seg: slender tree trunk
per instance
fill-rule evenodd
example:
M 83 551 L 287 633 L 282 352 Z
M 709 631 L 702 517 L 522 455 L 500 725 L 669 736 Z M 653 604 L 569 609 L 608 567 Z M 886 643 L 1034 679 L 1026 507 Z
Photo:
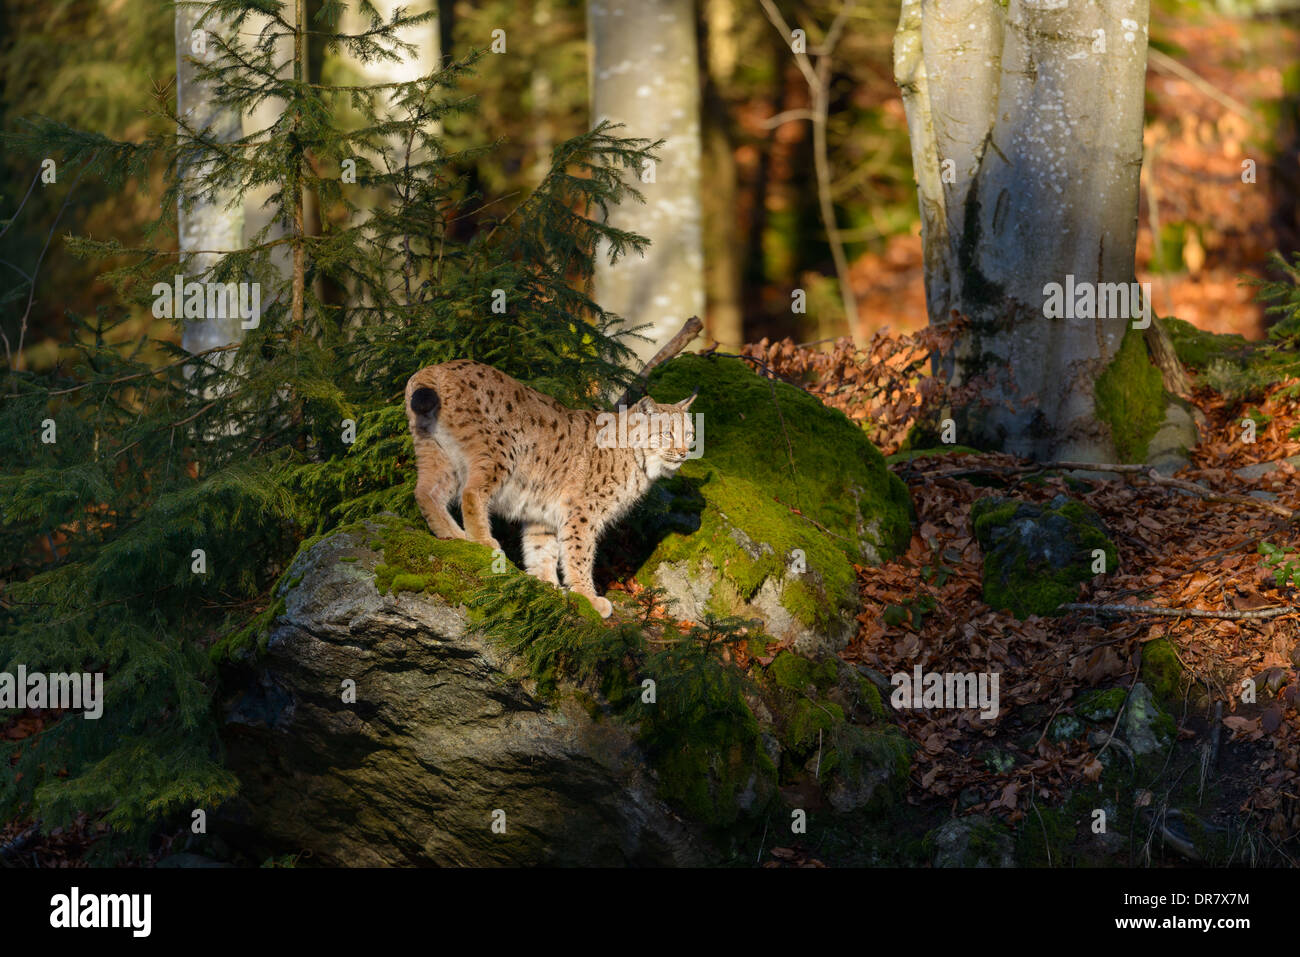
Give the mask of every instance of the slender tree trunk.
M 611 267 L 602 256 L 595 275 L 595 297 L 601 306 L 621 316 L 629 329 L 637 327 L 648 340 L 628 342 L 643 361 L 651 357 L 674 335 L 688 317 L 705 312 L 699 176 L 701 147 L 697 48 L 693 0 L 587 0 L 593 121 L 609 120 L 626 125 L 622 134 L 664 141 L 656 167 L 642 172 L 640 186 L 647 204 L 629 203 L 610 211 L 611 224 L 647 236 L 653 243 L 643 257 L 631 256 Z
M 445 5 L 434 0 L 371 0 L 381 19 L 388 22 L 400 6 L 410 15 L 418 15 L 432 10 L 438 15 L 423 24 L 399 30 L 396 36 L 415 47 L 415 54 L 396 62 L 375 60 L 364 62 L 350 57 L 346 58 L 349 67 L 356 74 L 358 83 L 374 85 L 410 82 L 440 70 L 442 63 L 443 30 L 440 21 Z M 399 134 L 392 137 L 388 144 L 392 161 L 399 167 L 408 162 L 412 165 L 429 159 L 419 143 Z M 358 221 L 368 220 L 376 203 L 389 201 L 376 191 L 356 198 Z M 354 4 L 344 12 L 343 21 L 348 32 L 360 32 L 366 29 L 367 19 Z M 418 285 L 418 278 L 407 274 L 404 279 L 408 300 L 414 287 Z M 390 104 L 387 115 L 395 119 L 405 119 L 400 110 Z M 366 292 L 358 297 L 358 306 L 369 307 L 373 303 Z M 431 124 L 428 132 L 436 137 L 441 133 L 440 124 Z
M 530 94 L 533 123 L 532 142 L 534 156 L 533 181 L 540 183 L 550 168 L 555 133 L 551 114 L 553 93 L 551 79 L 544 62 L 546 48 L 542 47 L 540 52 L 544 55 L 534 62 L 530 78 Z M 553 17 L 552 0 L 533 0 L 532 25 L 539 35 L 543 35 L 552 22 Z
M 737 174 L 730 114 L 722 92 L 732 79 L 737 58 L 734 0 L 707 0 L 705 7 L 705 31 L 708 67 L 704 92 L 704 113 L 707 180 L 711 186 L 705 194 L 708 297 L 709 301 L 707 334 L 726 348 L 735 349 L 744 343 L 740 266 L 741 248 L 737 225 Z
M 269 184 L 250 189 L 244 196 L 243 221 L 243 246 L 251 246 L 261 230 L 269 226 L 262 242 L 271 242 L 284 238 L 287 232 L 284 222 L 274 221 L 277 211 L 267 204 L 275 189 L 275 185 Z M 277 122 L 283 114 L 287 102 L 280 98 L 268 98 L 260 103 L 258 107 L 242 117 L 242 128 L 245 136 L 252 136 L 269 128 Z M 292 76 L 294 48 L 292 37 L 286 34 L 277 37 L 274 42 L 276 62 L 282 64 L 280 72 L 281 80 Z M 291 252 L 286 245 L 273 247 L 269 254 L 269 260 L 277 276 L 282 280 L 291 275 Z M 246 22 L 245 30 L 260 35 L 264 29 L 280 31 L 280 27 L 264 16 L 252 14 Z M 269 303 L 270 298 L 264 289 L 263 306 Z
M 201 200 L 186 196 L 205 182 L 206 165 L 196 160 L 181 163 L 182 196 L 178 206 L 178 237 L 181 268 L 190 280 L 198 279 L 218 261 L 222 252 L 243 248 L 243 209 L 232 193 Z M 241 117 L 239 112 L 218 104 L 211 84 L 200 80 L 195 60 L 215 55 L 216 45 L 206 38 L 202 42 L 205 53 L 196 52 L 196 31 L 202 30 L 211 36 L 230 29 L 229 25 L 212 15 L 200 24 L 205 8 L 180 5 L 175 4 L 175 41 L 177 56 L 177 112 L 194 131 L 206 131 L 220 142 L 233 142 L 241 137 Z M 186 321 L 182 333 L 182 348 L 194 353 L 240 341 L 244 337 L 237 312 L 233 316 Z
M 1148 0 L 997 0 L 904 0 L 894 48 L 896 78 L 903 92 L 921 206 L 928 312 L 932 324 L 946 324 L 954 311 L 970 318 L 969 332 L 940 364 L 959 385 L 982 373 L 991 378 L 981 401 L 955 411 L 960 441 L 990 446 L 1040 459 L 1114 460 L 1110 428 L 1097 416 L 1093 385 L 1118 351 L 1134 317 L 1080 308 L 1080 318 L 1049 318 L 1047 284 L 1133 282 L 1148 26 Z

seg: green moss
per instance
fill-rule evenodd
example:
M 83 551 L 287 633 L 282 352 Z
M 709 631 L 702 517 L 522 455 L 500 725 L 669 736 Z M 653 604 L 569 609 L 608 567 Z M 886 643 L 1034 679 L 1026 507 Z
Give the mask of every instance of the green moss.
M 972 529 L 977 539 L 982 542 L 991 538 L 994 529 L 1009 524 L 1022 503 L 1013 499 L 1000 501 L 995 497 L 986 497 L 977 500 L 972 504 L 970 513 Z
M 1178 359 L 1186 366 L 1196 371 L 1205 370 L 1216 360 L 1243 362 L 1251 351 L 1251 345 L 1244 337 L 1235 334 L 1221 335 L 1202 330 L 1190 323 L 1173 317 L 1158 319 L 1168 332 Z
M 436 594 L 454 604 L 466 604 L 492 572 L 493 553 L 485 547 L 468 541 L 438 539 L 427 530 L 403 519 L 381 516 L 383 531 L 370 547 L 382 553 L 383 561 L 375 567 L 376 587 L 381 594 L 396 594 L 404 591 Z
M 1182 702 L 1183 692 L 1183 670 L 1172 644 L 1166 639 L 1160 638 L 1142 645 L 1142 662 L 1140 670 L 1140 679 L 1151 691 L 1156 700 L 1167 708 Z
M 832 735 L 832 747 L 822 769 L 823 779 L 830 773 L 837 773 L 851 785 L 859 783 L 865 775 L 876 773 L 883 769 L 889 771 L 886 780 L 879 784 L 869 803 L 863 810 L 869 813 L 879 814 L 900 802 L 905 795 L 913 758 L 917 745 L 895 726 L 881 723 L 868 726 L 844 725 Z
M 1142 333 L 1129 327 L 1115 357 L 1093 385 L 1097 418 L 1110 426 L 1114 446 L 1121 462 L 1131 463 L 1144 461 L 1149 441 L 1159 429 L 1165 419 L 1167 402 L 1160 372 L 1149 358 Z
M 1078 823 L 1087 810 L 1081 807 L 1075 808 L 1072 802 L 1065 806 L 1053 807 L 1035 803 L 1034 808 L 1028 810 L 1017 831 L 1015 857 L 1018 867 L 1057 867 L 1074 862 L 1070 850 L 1078 835 Z
M 983 566 L 983 598 L 995 610 L 1009 610 L 1019 618 L 1056 614 L 1060 605 L 1077 598 L 1079 584 L 1093 577 L 1093 553 L 1100 549 L 1104 554 L 1108 571 L 1117 568 L 1118 553 L 1095 512 L 1083 504 L 1072 500 L 1053 505 L 1037 506 L 1023 501 L 992 496 L 978 500 L 971 506 L 971 526 L 985 554 Z M 1032 563 L 1024 545 L 1009 534 L 1003 537 L 997 533 L 1023 518 L 1032 519 L 1037 523 L 1046 523 L 1038 535 L 1051 535 L 1071 546 L 1072 558 L 1058 566 L 1036 557 Z
M 867 711 L 873 720 L 884 719 L 886 712 L 879 688 L 872 682 L 865 678 L 857 677 L 858 697 L 859 702 Z
M 789 651 L 782 651 L 767 668 L 766 673 L 780 689 L 802 694 L 812 691 L 824 692 L 837 680 L 839 669 L 839 662 L 833 658 L 827 658 L 818 663 Z
M 276 619 L 285 613 L 286 605 L 283 596 L 274 598 L 267 607 L 236 631 L 219 639 L 209 650 L 209 656 L 212 661 L 218 663 L 237 660 L 247 655 L 258 656 L 265 652 L 270 633 Z M 272 595 L 277 589 L 273 588 Z
M 808 628 L 824 628 L 858 606 L 854 563 L 874 563 L 905 550 L 911 535 L 911 506 L 904 483 L 887 470 L 878 449 L 847 418 L 796 387 L 759 378 L 742 360 L 690 355 L 669 362 L 652 373 L 649 392 L 659 402 L 674 402 L 700 389 L 694 410 L 703 415 L 702 458 L 689 460 L 665 487 L 675 509 L 692 508 L 698 513 L 699 528 L 673 530 L 658 545 L 637 576 L 643 585 L 653 585 L 653 570 L 663 563 L 682 563 L 693 576 L 707 563 L 730 588 L 715 590 L 713 611 L 722 614 L 737 613 L 769 578 L 783 579 L 782 605 Z M 806 572 L 791 570 L 795 549 L 802 551 Z
M 842 708 L 831 702 L 819 702 L 805 698 L 799 698 L 788 708 L 782 732 L 782 743 L 791 750 L 802 753 L 814 747 L 819 739 L 819 734 L 823 737 L 843 725 L 845 718 Z M 830 770 L 830 765 L 823 762 L 825 770 Z
M 1074 712 L 1089 721 L 1109 721 L 1117 717 L 1128 693 L 1122 688 L 1110 688 L 1108 689 L 1093 689 L 1085 692 L 1079 696 L 1074 705 Z

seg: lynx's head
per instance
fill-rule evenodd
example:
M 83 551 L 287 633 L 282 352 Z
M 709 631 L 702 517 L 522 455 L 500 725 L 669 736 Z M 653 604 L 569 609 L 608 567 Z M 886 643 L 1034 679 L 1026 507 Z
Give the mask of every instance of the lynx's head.
M 627 413 L 628 446 L 645 450 L 645 470 L 651 479 L 675 472 L 687 459 L 700 456 L 699 443 L 702 436 L 697 435 L 696 417 L 688 412 L 696 397 L 694 394 L 679 402 L 670 404 L 662 404 L 647 396 L 638 401 Z

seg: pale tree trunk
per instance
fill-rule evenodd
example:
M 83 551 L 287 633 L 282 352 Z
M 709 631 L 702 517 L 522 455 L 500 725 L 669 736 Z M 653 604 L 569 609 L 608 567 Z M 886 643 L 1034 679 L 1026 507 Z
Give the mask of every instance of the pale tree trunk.
M 894 47 L 895 71 L 906 109 L 921 207 L 928 311 L 931 324 L 948 323 L 954 310 L 970 318 L 970 331 L 940 364 L 960 384 L 983 372 L 993 379 L 982 398 L 954 411 L 959 442 L 995 447 L 1032 458 L 1106 462 L 1116 457 L 1108 426 L 1096 417 L 1093 384 L 1115 355 L 1134 319 L 1118 314 L 1097 318 L 1045 318 L 1045 286 L 1050 283 L 1131 283 L 1134 275 L 1148 24 L 1148 0 L 904 0 Z
M 266 204 L 276 189 L 275 184 L 267 184 L 250 190 L 244 194 L 243 245 L 251 246 L 262 229 L 270 225 L 260 242 L 267 243 L 282 239 L 288 234 L 285 224 L 275 220 L 279 209 Z M 279 98 L 267 98 L 241 119 L 244 136 L 253 136 L 271 127 L 283 114 L 287 102 Z M 285 33 L 275 38 L 275 62 L 280 65 L 279 74 L 281 79 L 289 79 L 293 74 L 294 41 L 291 35 Z M 291 270 L 291 252 L 287 244 L 271 248 L 269 260 L 279 280 L 287 279 Z M 264 16 L 254 13 L 246 21 L 244 30 L 260 36 L 264 30 L 283 31 L 280 27 Z M 271 301 L 270 290 L 263 290 L 263 308 Z
M 541 56 L 534 63 L 530 78 L 531 108 L 533 122 L 532 143 L 534 155 L 533 180 L 539 184 L 550 169 L 552 152 L 554 148 L 554 126 L 551 115 L 553 90 L 551 79 L 545 68 L 546 47 L 540 49 Z M 553 20 L 552 0 L 533 0 L 532 23 L 538 35 L 544 35 Z
M 404 28 L 396 32 L 396 37 L 416 48 L 412 56 L 402 55 L 400 62 L 374 60 L 367 62 L 343 54 L 344 60 L 356 75 L 356 83 L 360 85 L 374 85 L 411 82 L 438 71 L 442 64 L 442 31 L 439 19 L 443 5 L 433 0 L 371 0 L 383 22 L 388 22 L 399 7 L 412 16 L 434 11 L 435 17 L 419 25 Z M 412 165 L 429 159 L 418 143 L 407 134 L 394 134 L 389 141 L 390 159 L 396 171 L 408 162 Z M 367 30 L 369 21 L 354 2 L 346 8 L 342 18 L 342 31 L 349 33 L 359 33 Z M 368 194 L 355 196 L 358 222 L 368 220 L 377 203 L 391 201 L 371 190 Z M 407 118 L 404 110 L 390 103 L 387 113 L 390 119 L 403 120 Z M 363 291 L 357 297 L 356 304 L 366 309 L 373 304 L 369 292 Z M 440 124 L 431 123 L 427 132 L 435 136 L 441 135 Z M 407 289 L 417 284 L 413 277 L 407 276 Z M 395 102 L 396 94 L 389 99 Z
M 175 42 L 177 57 L 177 111 L 186 124 L 196 132 L 205 131 L 220 142 L 233 142 L 241 137 L 241 117 L 238 111 L 218 103 L 213 93 L 213 84 L 200 81 L 195 60 L 216 56 L 216 45 L 210 38 L 230 29 L 229 25 L 212 15 L 200 24 L 205 8 L 175 4 Z M 202 200 L 185 197 L 204 183 L 208 165 L 197 159 L 181 160 L 182 195 L 178 205 L 178 229 L 179 263 L 187 281 L 202 281 L 202 276 L 221 258 L 220 253 L 243 248 L 243 208 L 231 192 Z M 181 346 L 191 354 L 241 341 L 244 332 L 236 309 L 233 316 L 185 321 Z M 210 36 L 203 42 L 206 53 L 193 53 L 196 30 L 203 30 Z
M 650 358 L 680 329 L 687 318 L 705 311 L 699 180 L 700 160 L 699 77 L 693 0 L 587 0 L 593 122 L 608 120 L 625 125 L 622 135 L 665 141 L 650 183 L 645 172 L 637 186 L 645 195 L 646 205 L 630 202 L 610 210 L 611 225 L 645 235 L 653 242 L 643 257 L 632 254 L 611 267 L 602 254 L 596 270 L 594 296 L 599 305 L 621 316 L 629 328 L 644 326 L 639 332 L 650 341 L 628 340 L 641 361 Z
M 743 314 L 741 302 L 740 240 L 737 227 L 737 175 L 730 115 L 722 94 L 732 79 L 737 60 L 736 17 L 735 0 L 706 0 L 705 7 L 708 70 L 705 91 L 705 135 L 709 189 L 705 192 L 709 307 L 707 334 L 725 348 L 738 349 L 744 342 Z

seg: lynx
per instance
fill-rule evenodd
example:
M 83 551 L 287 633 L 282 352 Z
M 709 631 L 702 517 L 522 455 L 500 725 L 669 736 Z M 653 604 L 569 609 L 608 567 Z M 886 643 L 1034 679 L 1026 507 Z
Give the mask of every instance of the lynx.
M 596 593 L 591 571 L 599 535 L 628 511 L 659 477 L 674 473 L 694 450 L 694 425 L 688 411 L 695 395 L 669 406 L 644 397 L 628 413 L 639 412 L 659 425 L 661 432 L 613 447 L 600 413 L 569 408 L 489 366 L 465 359 L 427 367 L 410 376 L 406 388 L 406 409 L 417 461 L 416 500 L 433 534 L 440 538 L 469 539 L 494 549 L 500 548 L 490 531 L 489 513 L 523 523 L 523 556 L 527 573 L 559 587 L 559 570 L 570 590 L 588 599 L 602 618 L 611 615 L 611 602 Z M 464 528 L 451 517 L 446 505 L 459 493 Z

